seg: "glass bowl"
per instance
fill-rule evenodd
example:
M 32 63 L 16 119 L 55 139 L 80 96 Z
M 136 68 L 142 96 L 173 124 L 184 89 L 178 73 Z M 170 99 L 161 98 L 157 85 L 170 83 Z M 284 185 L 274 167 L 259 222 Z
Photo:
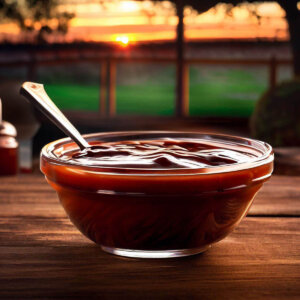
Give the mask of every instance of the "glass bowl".
M 242 150 L 251 153 L 256 153 L 256 157 L 248 162 L 203 168 L 159 169 L 145 169 L 84 165 L 59 159 L 60 154 L 64 151 L 78 147 L 68 138 L 55 141 L 43 147 L 41 154 L 41 169 L 50 185 L 56 190 L 61 203 L 73 224 L 87 237 L 99 245 L 106 252 L 129 257 L 154 258 L 161 258 L 187 256 L 203 252 L 211 245 L 227 236 L 239 223 L 246 214 L 252 203 L 254 196 L 273 172 L 273 152 L 271 146 L 263 142 L 240 137 L 183 132 L 113 132 L 111 133 L 98 133 L 84 136 L 89 142 L 98 141 L 110 142 L 131 140 L 135 141 L 165 138 L 180 138 L 195 139 L 217 144 L 228 149 Z

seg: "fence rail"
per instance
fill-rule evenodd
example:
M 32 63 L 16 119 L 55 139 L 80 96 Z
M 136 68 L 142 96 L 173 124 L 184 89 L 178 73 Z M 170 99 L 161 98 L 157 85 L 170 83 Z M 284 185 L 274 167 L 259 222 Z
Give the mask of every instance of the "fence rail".
M 117 64 L 122 63 L 140 63 L 173 64 L 175 65 L 177 61 L 176 58 L 150 58 L 100 57 L 102 58 L 94 57 L 90 58 L 86 57 L 62 58 L 44 59 L 37 59 L 34 57 L 30 60 L 18 60 L 14 61 L 0 62 L 0 67 L 27 67 L 27 80 L 36 80 L 37 70 L 38 66 L 47 66 L 63 64 L 90 63 L 98 63 L 100 70 L 100 79 L 99 84 L 100 88 L 99 99 L 99 112 L 101 116 L 112 117 L 116 115 L 116 86 Z M 184 87 L 183 85 L 184 94 L 181 105 L 182 113 L 183 116 L 188 116 L 189 106 L 189 66 L 193 64 L 214 65 L 235 65 L 258 66 L 265 66 L 268 68 L 269 76 L 269 87 L 272 88 L 276 85 L 277 79 L 277 71 L 279 65 L 287 65 L 292 64 L 292 59 L 277 59 L 273 57 L 269 59 L 193 59 L 185 59 L 183 72 L 184 80 Z

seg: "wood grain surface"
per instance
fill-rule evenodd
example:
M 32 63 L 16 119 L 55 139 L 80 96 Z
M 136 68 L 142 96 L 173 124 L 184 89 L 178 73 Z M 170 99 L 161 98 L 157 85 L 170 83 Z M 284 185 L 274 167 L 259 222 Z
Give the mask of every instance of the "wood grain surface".
M 0 299 L 52 299 L 56 298 L 83 299 L 97 298 L 102 299 L 283 299 L 300 299 L 300 177 L 275 176 L 266 184 L 258 195 L 247 217 L 242 222 L 233 233 L 203 254 L 187 258 L 159 260 L 143 260 L 123 258 L 107 254 L 101 251 L 99 247 L 84 237 L 69 221 L 59 203 L 55 194 L 41 175 L 25 175 L 18 177 L 0 178 Z

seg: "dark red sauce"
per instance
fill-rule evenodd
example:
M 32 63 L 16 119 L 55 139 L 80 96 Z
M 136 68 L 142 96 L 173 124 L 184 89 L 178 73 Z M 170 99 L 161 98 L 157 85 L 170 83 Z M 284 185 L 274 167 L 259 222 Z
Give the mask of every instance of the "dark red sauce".
M 255 154 L 240 150 L 235 150 L 223 148 L 217 145 L 211 144 L 198 140 L 162 139 L 158 140 L 132 141 L 113 142 L 109 143 L 95 142 L 92 147 L 86 151 L 81 152 L 78 150 L 74 150 L 63 153 L 60 158 L 66 160 L 92 166 L 100 166 L 119 167 L 144 169 L 142 168 L 159 169 L 204 168 L 248 162 L 257 156 Z

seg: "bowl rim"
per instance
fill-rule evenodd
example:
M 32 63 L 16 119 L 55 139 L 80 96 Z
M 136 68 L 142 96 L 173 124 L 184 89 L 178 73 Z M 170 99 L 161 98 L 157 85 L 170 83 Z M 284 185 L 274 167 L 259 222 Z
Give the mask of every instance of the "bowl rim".
M 225 164 L 221 166 L 211 166 L 203 168 L 183 168 L 167 169 L 159 168 L 155 169 L 147 168 L 134 168 L 122 167 L 100 166 L 85 165 L 79 162 L 72 162 L 61 159 L 53 154 L 53 151 L 57 148 L 66 144 L 74 143 L 69 137 L 56 140 L 47 144 L 42 148 L 40 156 L 42 165 L 43 160 L 52 165 L 57 165 L 71 167 L 76 167 L 88 172 L 111 175 L 149 176 L 200 175 L 208 175 L 232 172 L 250 169 L 271 163 L 274 159 L 274 155 L 272 147 L 266 143 L 255 139 L 225 134 L 218 134 L 194 131 L 115 131 L 111 132 L 103 132 L 87 134 L 82 135 L 87 139 L 91 139 L 97 137 L 124 137 L 137 136 L 144 137 L 149 136 L 149 138 L 161 135 L 173 135 L 174 138 L 177 134 L 187 138 L 198 137 L 209 139 L 212 141 L 230 142 L 239 145 L 237 141 L 244 142 L 246 146 L 253 149 L 263 151 L 262 155 L 255 158 L 248 162 L 237 163 L 233 164 Z M 266 176 L 266 178 L 270 176 L 270 174 Z

